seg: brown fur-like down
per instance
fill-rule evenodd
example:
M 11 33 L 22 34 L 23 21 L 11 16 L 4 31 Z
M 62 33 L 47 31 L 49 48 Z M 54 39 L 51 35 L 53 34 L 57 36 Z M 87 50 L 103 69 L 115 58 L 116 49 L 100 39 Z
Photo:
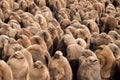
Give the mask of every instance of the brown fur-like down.
M 70 46 L 69 44 L 66 50 L 67 52 L 67 56 L 66 56 L 68 60 L 78 59 L 81 55 L 81 54 L 83 51 L 83 49 L 80 45 L 76 44 L 71 44 Z
M 110 48 L 114 55 L 116 59 L 120 58 L 120 49 L 116 44 L 112 43 L 110 44 L 108 44 L 109 49 Z
M 76 29 L 74 26 L 68 26 L 65 30 L 66 32 L 64 33 L 69 34 L 70 33 L 71 34 L 73 35 Z M 68 31 L 69 33 L 65 33 Z
M 89 30 L 85 25 L 81 25 L 80 28 L 75 30 L 74 35 L 75 38 L 81 38 L 85 40 L 89 48 L 89 46 L 91 34 Z
M 118 33 L 120 34 L 120 26 L 119 24 L 114 30 Z M 118 23 L 120 24 L 120 22 Z
M 48 29 L 47 28 L 47 22 L 45 18 L 46 17 L 44 17 L 40 14 L 36 14 L 34 17 L 36 22 L 38 22 L 42 30 Z
M 9 10 L 10 10 L 10 6 L 8 1 L 4 0 L 3 0 L 1 1 L 0 2 L 0 8 L 1 8 L 3 12 L 8 9 Z
M 62 19 L 63 20 L 68 22 L 67 19 L 70 19 L 69 13 L 66 8 L 62 8 L 57 12 L 56 16 L 55 14 L 57 20 L 60 22 L 62 21 L 63 23 Z M 66 20 L 64 20 L 64 19 L 65 19 Z
M 51 36 L 53 43 L 53 50 L 51 52 L 52 57 L 53 55 L 57 49 L 58 44 L 59 42 L 60 36 L 58 32 L 56 27 L 54 26 L 56 25 L 52 25 L 54 24 L 50 22 L 50 25 L 48 25 L 48 29 L 50 34 L 51 34 Z M 49 24 L 49 23 L 48 22 L 48 24 Z
M 12 13 L 8 16 L 10 16 L 9 19 L 12 20 L 17 20 L 19 23 L 21 21 L 21 17 L 15 12 L 10 12 Z
M 118 25 L 118 24 L 117 20 L 113 17 L 110 16 L 109 18 L 108 16 L 105 22 L 105 25 L 104 32 L 108 33 L 110 30 L 114 30 Z
M 53 0 L 49 0 L 49 5 L 53 12 L 58 11 L 62 8 L 65 8 L 66 7 L 66 3 L 65 0 L 58 0 L 60 1 Z
M 8 42 L 9 37 L 5 35 L 0 35 L 0 51 L 1 55 L 0 53 L 0 58 L 1 60 L 4 54 L 3 51 L 4 53 L 4 45 L 9 43 Z
M 54 56 L 52 58 L 48 66 L 50 72 L 51 80 L 72 80 L 72 71 L 68 61 L 62 54 L 62 52 L 58 51 L 56 51 Z
M 39 8 L 46 6 L 46 0 L 34 0 L 34 1 Z
M 86 25 L 89 29 L 91 34 L 94 32 L 98 32 L 99 34 L 99 28 L 97 24 L 94 20 L 89 20 L 85 21 L 86 23 Z
M 2 59 L 6 61 L 7 61 L 9 57 L 13 54 L 14 54 L 15 51 L 18 51 L 24 48 L 19 44 L 17 42 L 14 38 L 9 38 L 8 43 L 4 45 L 3 54 L 4 52 Z
M 10 6 L 10 9 L 13 10 L 14 6 L 14 0 L 7 0 Z
M 108 3 L 106 6 L 105 12 L 110 16 L 113 17 L 115 16 L 116 10 L 114 6 L 114 5 L 109 2 L 105 2 Z
M 0 60 L 0 80 L 13 80 L 13 77 L 12 72 L 10 68 L 6 62 L 2 60 Z
M 86 57 L 86 58 L 90 56 L 92 56 L 97 57 L 94 52 L 88 49 L 87 49 L 83 50 L 83 51 L 81 55 L 82 56 Z
M 25 28 L 29 26 L 33 26 L 34 23 L 35 23 L 33 19 L 33 15 L 28 12 L 24 13 L 21 13 L 20 15 L 21 19 L 20 24 L 21 24 L 21 28 Z M 38 26 L 34 26 L 36 28 Z
M 26 48 L 31 45 L 31 43 L 29 39 L 26 35 L 20 35 L 16 34 L 16 36 L 17 42 L 25 48 Z
M 47 46 L 48 51 L 51 52 L 52 52 L 53 48 L 53 42 L 50 34 L 47 30 L 43 30 L 39 32 L 35 35 L 39 35 L 45 42 Z
M 93 33 L 90 41 L 90 49 L 94 51 L 95 51 L 97 46 L 104 45 L 108 45 L 108 44 L 113 42 L 113 40 L 110 36 L 103 32 L 104 33 L 97 34 L 99 33 Z
M 28 80 L 29 76 L 28 77 L 29 70 L 29 66 L 26 59 L 23 54 L 19 51 L 16 52 L 12 55 L 10 57 L 8 61 L 7 62 L 10 67 L 12 71 L 13 76 L 13 80 Z
M 116 40 L 115 43 L 120 49 L 120 40 Z
M 81 38 L 84 39 L 88 44 L 88 40 L 90 37 L 91 36 L 89 30 L 85 25 L 81 25 L 79 29 L 76 29 L 75 34 L 74 32 L 74 37 L 77 38 Z
M 87 44 L 84 39 L 80 38 L 77 38 L 76 40 L 77 44 L 81 46 L 81 47 L 85 49 L 86 47 L 87 49 Z
M 106 45 L 103 45 L 99 46 L 97 50 L 95 52 L 100 62 L 101 72 L 101 77 L 104 79 L 109 79 L 110 78 L 110 74 L 112 67 L 113 63 L 115 60 L 115 58 L 112 52 L 108 46 Z
M 30 70 L 33 66 L 33 59 L 31 54 L 27 49 L 23 49 L 21 50 L 20 50 L 25 57 L 28 63 Z
M 13 10 L 15 10 L 19 9 L 19 4 L 16 2 L 14 2 L 13 5 Z
M 9 36 L 9 33 L 11 29 L 9 24 L 7 24 L 3 23 L 0 29 L 0 34 Z
M 53 19 L 53 16 L 51 11 L 49 7 L 45 6 L 46 7 L 42 7 L 41 10 L 42 15 L 44 16 L 47 21 L 49 21 Z
M 34 2 L 30 2 L 28 5 L 28 11 L 32 14 L 34 15 L 36 12 L 36 10 L 37 12 L 39 8 L 38 7 Z
M 23 29 L 22 29 L 17 33 L 20 35 L 25 35 L 29 38 L 34 34 L 30 33 L 30 31 L 25 28 Z
M 79 68 L 77 74 L 77 79 L 80 80 L 101 80 L 100 69 L 100 65 L 98 60 L 97 57 L 93 56 L 90 56 L 86 58 L 82 56 L 81 58 L 80 56 L 80 63 Z
M 27 11 L 28 7 L 27 2 L 23 0 L 19 0 L 18 2 L 19 6 L 20 9 L 24 11 Z
M 0 17 L 1 21 L 4 21 L 4 15 L 2 9 L 0 9 Z
M 19 22 L 16 20 L 12 19 L 10 20 L 9 20 L 8 24 L 10 25 L 12 29 L 22 30 L 21 29 Z
M 93 3 L 93 5 L 94 9 L 98 11 L 99 17 L 101 17 L 101 15 L 104 10 L 104 5 L 102 3 L 98 2 L 97 3 Z
M 40 61 L 36 61 L 33 66 L 33 67 L 30 71 L 30 80 L 50 80 L 50 77 L 49 72 L 46 66 Z
M 60 22 L 61 28 L 64 30 L 65 29 L 70 25 L 71 21 L 68 19 L 62 19 Z
M 36 44 L 30 46 L 26 49 L 32 54 L 33 62 L 40 60 L 41 61 L 42 61 L 46 66 L 51 58 L 49 53 L 47 49 L 46 48 L 46 47 Z
M 70 26 L 74 27 L 75 28 L 80 28 L 81 23 L 77 20 L 72 20 L 72 23 L 71 21 Z
M 112 67 L 111 74 L 111 78 L 109 79 L 114 80 L 120 80 L 120 75 L 119 77 L 120 73 L 120 58 L 119 58 L 115 60 Z
M 65 56 L 66 58 L 67 54 L 66 49 L 68 45 L 76 43 L 76 42 L 73 36 L 68 34 L 64 34 L 66 35 L 62 36 L 62 38 L 61 38 L 59 43 L 58 46 L 58 50 L 62 51 L 63 52 L 63 56 Z
M 47 48 L 46 44 L 44 40 L 44 39 L 37 35 L 33 35 L 35 36 L 30 37 L 31 44 L 34 45 L 32 44 L 37 44 L 42 45 Z
M 109 31 L 108 35 L 112 38 L 114 42 L 115 42 L 115 41 L 120 39 L 120 36 L 118 32 L 111 30 L 113 31 Z

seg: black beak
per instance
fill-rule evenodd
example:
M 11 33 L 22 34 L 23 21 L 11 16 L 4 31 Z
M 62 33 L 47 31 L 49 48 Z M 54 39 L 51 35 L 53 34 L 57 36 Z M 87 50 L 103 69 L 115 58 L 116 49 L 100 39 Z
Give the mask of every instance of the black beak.
M 97 60 L 94 60 L 92 61 L 94 65 L 95 64 L 99 61 Z

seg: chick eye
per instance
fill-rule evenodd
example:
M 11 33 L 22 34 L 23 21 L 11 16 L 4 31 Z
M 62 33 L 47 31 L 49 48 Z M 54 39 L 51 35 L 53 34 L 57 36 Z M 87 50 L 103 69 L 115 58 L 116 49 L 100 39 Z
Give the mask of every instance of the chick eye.
M 92 60 L 88 60 L 91 62 L 92 62 Z

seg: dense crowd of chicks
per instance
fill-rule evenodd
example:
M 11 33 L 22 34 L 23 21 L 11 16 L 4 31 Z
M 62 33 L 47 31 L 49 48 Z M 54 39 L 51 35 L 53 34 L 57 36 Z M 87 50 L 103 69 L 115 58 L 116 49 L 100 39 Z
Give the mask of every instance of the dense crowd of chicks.
M 0 0 L 0 80 L 120 80 L 120 0 Z

